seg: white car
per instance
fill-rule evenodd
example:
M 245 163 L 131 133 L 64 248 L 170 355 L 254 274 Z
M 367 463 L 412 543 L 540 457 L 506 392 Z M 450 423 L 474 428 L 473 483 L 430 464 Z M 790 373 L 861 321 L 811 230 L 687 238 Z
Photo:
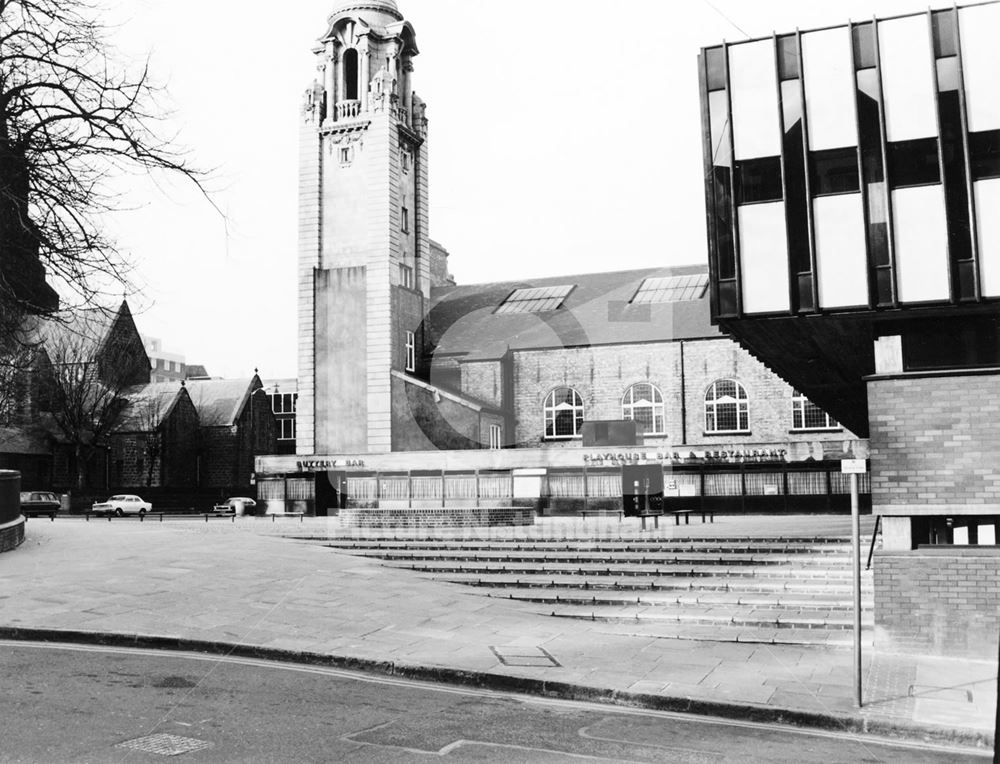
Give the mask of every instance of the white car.
M 213 510 L 215 514 L 236 514 L 238 510 L 242 504 L 242 508 L 239 512 L 241 514 L 247 509 L 253 509 L 256 505 L 256 501 L 248 497 L 231 497 L 224 502 L 214 505 Z
M 152 510 L 152 505 L 135 495 L 122 495 L 113 495 L 104 502 L 95 502 L 92 506 L 92 513 L 97 514 L 113 514 L 120 517 L 126 514 L 135 514 L 142 515 Z

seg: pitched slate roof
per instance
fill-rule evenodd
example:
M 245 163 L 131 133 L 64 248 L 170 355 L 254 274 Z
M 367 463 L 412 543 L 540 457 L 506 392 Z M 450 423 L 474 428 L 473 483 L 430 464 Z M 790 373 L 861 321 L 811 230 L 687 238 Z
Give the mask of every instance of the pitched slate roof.
M 34 455 L 50 455 L 52 451 L 49 433 L 43 428 L 39 426 L 31 426 L 27 427 L 0 427 L 0 453 L 7 454 Z
M 172 410 L 185 392 L 178 382 L 164 382 L 133 386 L 124 391 L 125 406 L 114 428 L 116 432 L 151 432 L 158 428 L 163 421 L 168 418 Z
M 62 311 L 39 322 L 35 330 L 38 338 L 49 352 L 59 354 L 70 350 L 74 357 L 84 360 L 92 359 L 98 355 L 105 344 L 115 323 L 124 311 L 128 312 L 127 304 L 123 303 L 118 309 L 112 309 L 100 307 L 87 309 Z
M 188 380 L 186 384 L 188 392 L 194 405 L 198 412 L 201 427 L 228 426 L 235 424 L 252 389 L 260 386 L 260 381 L 257 377 L 232 379 L 206 379 Z
M 432 291 L 432 306 L 428 320 L 429 334 L 435 354 L 455 355 L 471 360 L 500 358 L 508 349 L 523 350 L 649 342 L 718 337 L 723 335 L 711 322 L 708 295 L 692 301 L 631 305 L 631 300 L 645 279 L 702 274 L 708 272 L 704 264 L 674 267 L 572 275 L 436 289 Z M 515 289 L 574 286 L 559 309 L 540 313 L 496 313 L 497 309 Z

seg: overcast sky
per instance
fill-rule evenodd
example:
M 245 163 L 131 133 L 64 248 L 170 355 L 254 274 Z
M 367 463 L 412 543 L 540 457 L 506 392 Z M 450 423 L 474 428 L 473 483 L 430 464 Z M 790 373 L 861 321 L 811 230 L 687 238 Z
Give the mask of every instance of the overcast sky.
M 415 61 L 414 87 L 429 106 L 430 235 L 451 251 L 451 269 L 459 283 L 706 262 L 696 57 L 700 47 L 720 42 L 927 9 L 923 0 L 842 0 L 832 3 L 773 0 L 640 0 L 615 4 L 594 0 L 397 0 L 403 14 L 414 25 L 421 54 Z M 162 338 L 166 349 L 185 354 L 188 363 L 203 363 L 213 375 L 246 376 L 256 367 L 264 378 L 296 375 L 297 122 L 301 96 L 316 74 L 311 50 L 337 0 L 299 0 L 285 4 L 248 0 L 121 0 L 113 41 L 136 61 L 151 53 L 153 76 L 164 85 L 173 113 L 169 127 L 197 165 L 212 169 L 213 198 L 225 219 L 184 183 L 129 179 L 133 210 L 110 222 L 124 250 L 132 256 L 139 293 L 129 297 L 141 332 Z

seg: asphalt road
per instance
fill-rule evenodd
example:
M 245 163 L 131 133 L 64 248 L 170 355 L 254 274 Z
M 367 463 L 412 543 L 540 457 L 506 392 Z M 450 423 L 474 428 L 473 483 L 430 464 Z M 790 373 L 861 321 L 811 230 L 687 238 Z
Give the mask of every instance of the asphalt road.
M 199 762 L 385 762 L 439 760 L 462 762 L 565 762 L 585 760 L 651 762 L 940 762 L 984 761 L 986 757 L 945 749 L 889 744 L 845 735 L 805 732 L 786 728 L 544 699 L 383 678 L 325 668 L 155 651 L 0 642 L 0 762 L 157 762 L 187 747 L 173 760 Z

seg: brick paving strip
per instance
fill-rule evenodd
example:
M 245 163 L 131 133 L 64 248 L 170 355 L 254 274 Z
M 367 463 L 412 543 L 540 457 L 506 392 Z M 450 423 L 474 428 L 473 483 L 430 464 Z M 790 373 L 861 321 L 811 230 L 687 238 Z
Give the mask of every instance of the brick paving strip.
M 693 626 L 690 639 L 659 639 L 621 624 L 547 617 L 533 612 L 529 603 L 478 596 L 466 588 L 327 549 L 318 544 L 282 538 L 280 534 L 363 536 L 321 519 L 284 525 L 261 518 L 240 518 L 236 522 L 86 523 L 73 517 L 54 521 L 30 521 L 24 546 L 0 558 L 0 638 L 93 643 L 176 649 L 304 662 L 503 690 L 726 717 L 986 747 L 993 746 L 997 668 L 995 663 L 903 656 L 866 656 L 865 709 L 854 709 L 850 650 L 800 645 L 776 645 L 706 641 Z M 658 538 L 707 535 L 742 537 L 842 533 L 847 522 L 840 518 L 719 518 L 714 526 L 660 529 Z M 496 531 L 496 537 L 641 537 L 627 524 L 548 521 L 534 528 Z

